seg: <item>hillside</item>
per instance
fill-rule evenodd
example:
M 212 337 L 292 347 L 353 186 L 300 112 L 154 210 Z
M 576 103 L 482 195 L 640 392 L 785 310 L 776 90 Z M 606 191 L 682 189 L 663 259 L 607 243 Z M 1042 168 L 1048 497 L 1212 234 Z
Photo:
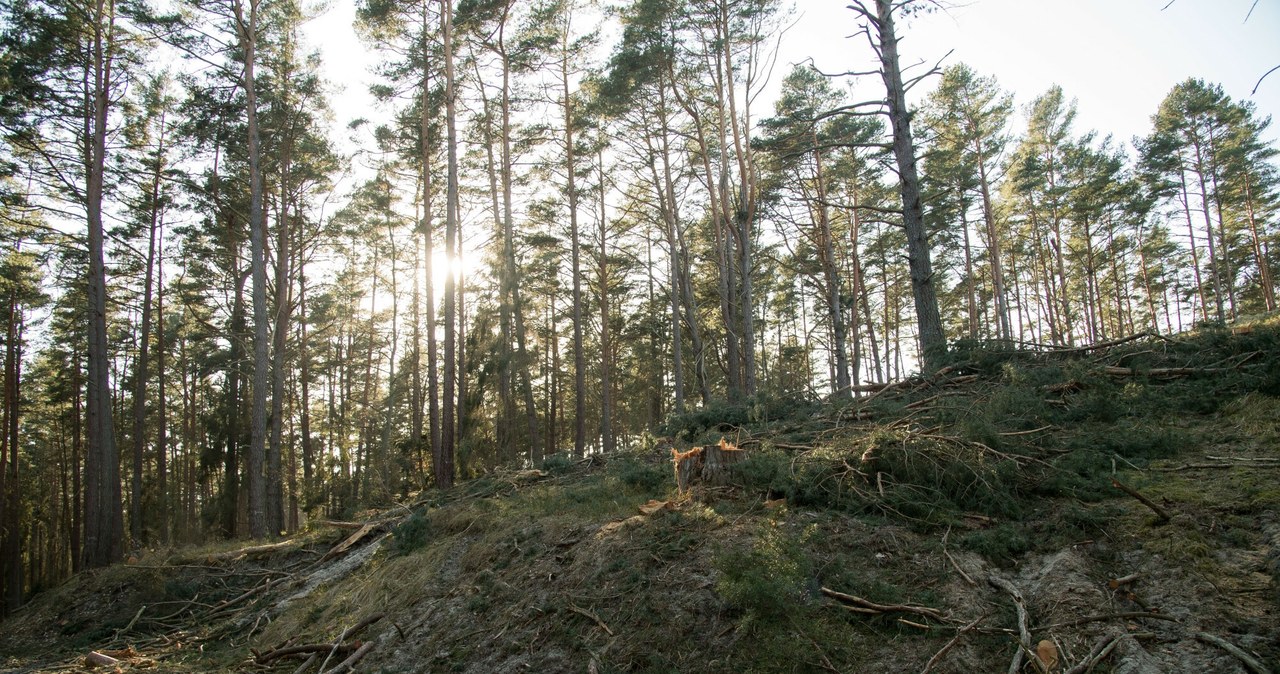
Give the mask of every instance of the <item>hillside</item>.
M 119 671 L 330 671 L 354 655 L 357 671 L 531 672 L 1256 672 L 1280 670 L 1280 329 L 1274 320 L 1231 331 L 1217 329 L 1174 339 L 1146 336 L 1078 349 L 1013 351 L 961 344 L 940 374 L 867 391 L 842 405 L 776 401 L 706 410 L 671 420 L 666 438 L 650 438 L 634 451 L 575 460 L 555 456 L 537 470 L 503 471 L 344 522 L 312 522 L 306 534 L 275 544 L 151 552 L 122 566 L 84 574 L 38 596 L 0 628 L 0 670 L 17 672 L 74 671 L 94 651 L 116 657 Z M 747 452 L 727 486 L 696 485 L 688 497 L 676 494 L 670 449 L 714 443 L 723 436 Z

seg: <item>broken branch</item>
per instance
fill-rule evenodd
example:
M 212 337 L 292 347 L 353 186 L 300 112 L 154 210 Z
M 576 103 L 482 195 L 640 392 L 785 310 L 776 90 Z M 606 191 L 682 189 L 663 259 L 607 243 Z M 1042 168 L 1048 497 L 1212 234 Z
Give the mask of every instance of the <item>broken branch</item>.
M 1158 517 L 1160 523 L 1167 522 L 1172 518 L 1168 512 L 1135 489 L 1124 484 L 1113 478 L 1111 481 L 1113 486 L 1118 489 L 1133 497 L 1153 511 Z
M 836 591 L 823 586 L 820 591 L 825 595 L 841 602 L 844 608 L 851 611 L 871 615 L 877 615 L 892 612 L 904 612 L 931 618 L 940 621 L 945 621 L 945 616 L 938 609 L 922 606 L 905 604 L 889 605 L 876 603 L 862 598 Z
M 1019 640 L 1019 646 L 1009 667 L 1009 674 L 1016 674 L 1021 671 L 1024 652 L 1031 652 L 1031 637 L 1029 629 L 1029 615 L 1025 605 L 1025 601 L 1021 593 L 1010 581 L 991 575 L 988 579 L 990 584 L 1004 591 L 1012 597 L 1017 613 Z
M 1221 638 L 1211 634 L 1205 633 L 1198 633 L 1194 636 L 1199 640 L 1219 647 L 1226 651 L 1238 659 L 1248 669 L 1255 674 L 1270 674 L 1271 670 L 1254 657 L 1247 653 L 1242 649 Z

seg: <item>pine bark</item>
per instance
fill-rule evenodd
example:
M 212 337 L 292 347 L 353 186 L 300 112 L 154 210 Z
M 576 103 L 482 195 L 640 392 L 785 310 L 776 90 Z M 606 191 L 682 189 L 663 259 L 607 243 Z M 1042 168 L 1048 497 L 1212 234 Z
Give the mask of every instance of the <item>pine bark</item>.
M 946 339 L 939 313 L 935 275 L 932 269 L 930 245 L 924 224 L 920 184 L 910 122 L 911 112 L 907 105 L 899 60 L 898 45 L 893 13 L 897 4 L 889 0 L 875 0 L 874 26 L 876 30 L 881 62 L 881 72 L 887 94 L 886 102 L 893 135 L 892 147 L 899 174 L 899 185 L 903 211 L 903 225 L 907 240 L 908 259 L 916 317 L 922 367 L 928 370 L 937 369 L 946 351 Z M 861 12 L 870 19 L 872 17 L 864 7 Z

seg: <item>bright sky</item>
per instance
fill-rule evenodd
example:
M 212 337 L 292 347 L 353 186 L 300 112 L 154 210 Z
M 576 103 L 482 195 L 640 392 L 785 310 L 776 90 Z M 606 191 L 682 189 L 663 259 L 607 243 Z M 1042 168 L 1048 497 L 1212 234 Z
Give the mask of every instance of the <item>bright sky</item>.
M 1253 100 L 1261 116 L 1280 114 L 1280 70 L 1266 78 L 1251 98 L 1250 93 L 1263 74 L 1280 63 L 1280 2 L 1269 0 L 1256 0 L 1175 0 L 1165 9 L 1170 0 L 969 0 L 947 11 L 917 18 L 900 26 L 903 66 L 925 60 L 929 66 L 953 47 L 954 51 L 945 63 L 967 62 L 979 74 L 996 77 L 1004 89 L 1013 92 L 1020 109 L 1055 83 L 1078 102 L 1077 132 L 1097 130 L 1123 141 L 1148 132 L 1150 117 L 1171 87 L 1190 76 L 1221 84 L 1234 100 Z M 792 63 L 810 59 L 825 72 L 869 69 L 871 55 L 864 40 L 847 38 L 858 30 L 854 15 L 844 0 L 796 0 L 796 25 L 784 36 L 773 81 L 780 82 Z M 376 57 L 360 46 L 351 27 L 355 0 L 334 0 L 330 11 L 310 24 L 311 40 L 321 46 L 331 79 L 344 90 L 333 102 L 338 127 L 359 116 L 377 116 L 367 91 Z M 857 90 L 864 97 L 875 96 L 878 83 L 871 78 Z M 757 107 L 756 117 L 771 114 L 771 103 Z M 923 84 L 915 92 L 916 100 L 932 87 Z M 1280 129 L 1272 128 L 1270 138 L 1280 140 Z

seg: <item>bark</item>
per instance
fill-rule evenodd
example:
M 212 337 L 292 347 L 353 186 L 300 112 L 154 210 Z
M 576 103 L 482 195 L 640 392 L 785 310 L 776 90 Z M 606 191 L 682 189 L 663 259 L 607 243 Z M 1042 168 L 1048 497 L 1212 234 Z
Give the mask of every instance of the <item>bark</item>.
M 533 398 L 524 310 L 520 295 L 514 248 L 514 234 L 511 117 L 510 64 L 504 41 L 507 6 L 504 10 L 502 29 L 499 33 L 499 47 L 503 63 L 503 72 L 501 104 L 501 158 L 503 202 L 505 281 L 509 284 L 508 288 L 516 339 L 516 372 L 525 409 L 526 422 L 531 447 L 539 445 L 536 406 Z
M 601 328 L 600 344 L 601 352 L 601 422 L 602 449 L 605 454 L 610 454 L 617 448 L 613 428 L 613 391 L 612 376 L 614 364 L 610 314 L 611 310 L 609 280 L 608 250 L 607 201 L 604 149 L 602 144 L 598 150 L 598 156 L 600 179 L 600 199 L 598 269 L 598 296 L 600 308 Z
M 456 303 L 453 273 L 450 269 L 445 278 L 444 301 L 444 364 L 443 401 L 440 449 L 433 458 L 433 470 L 437 486 L 443 489 L 452 488 L 454 480 L 455 414 L 456 348 Z M 452 12 L 451 0 L 442 0 L 441 28 L 444 47 L 446 124 L 447 128 L 447 164 L 446 218 L 445 247 L 450 256 L 454 253 L 458 227 L 458 170 L 456 115 L 456 92 L 454 66 Z
M 250 0 L 246 18 L 242 0 L 233 2 L 239 41 L 244 53 L 243 83 L 246 99 L 250 193 L 249 234 L 251 253 L 250 271 L 252 282 L 251 295 L 254 329 L 252 340 L 253 350 L 253 375 L 250 428 L 251 434 L 247 465 L 248 521 L 250 535 L 256 539 L 279 534 L 270 530 L 267 496 L 267 477 L 265 473 L 267 434 L 267 392 L 270 367 L 268 356 L 268 313 L 267 308 L 265 247 L 266 229 L 263 202 L 263 185 L 256 91 L 255 71 L 259 0 Z
M 432 462 L 436 461 L 441 455 L 441 435 L 435 300 L 434 295 L 433 226 L 432 209 L 434 196 L 431 169 L 432 147 L 430 141 L 430 115 L 429 94 L 430 72 L 429 63 L 424 60 L 422 79 L 420 132 L 421 172 L 423 184 L 423 217 L 421 233 L 423 239 L 424 257 L 427 267 L 425 275 L 427 354 L 427 375 L 426 394 L 428 411 L 426 423 Z M 427 54 L 426 43 L 428 28 L 427 5 L 424 1 L 422 12 L 423 54 Z
M 166 367 L 166 339 L 164 327 L 163 231 L 159 234 L 160 241 L 157 256 L 156 304 L 157 360 L 156 364 L 158 385 L 157 397 L 156 462 L 157 488 L 156 493 L 157 509 L 156 522 L 161 544 L 169 544 L 171 521 L 169 510 L 170 503 L 168 488 L 168 430 L 167 415 L 168 411 Z
M 923 219 L 920 184 L 910 122 L 911 112 L 907 105 L 899 61 L 898 44 L 893 13 L 896 5 L 890 0 L 875 0 L 874 16 L 864 6 L 860 11 L 873 23 L 878 43 L 882 77 L 886 88 L 888 113 L 893 133 L 893 152 L 897 165 L 913 297 L 915 305 L 922 368 L 931 370 L 937 368 L 946 351 L 946 340 L 939 312 L 929 243 Z M 853 6 L 861 7 L 860 1 Z
M 133 467 L 130 518 L 131 542 L 135 548 L 143 545 L 143 523 L 144 515 L 142 485 L 145 447 L 146 399 L 149 376 L 154 270 L 156 261 L 160 187 L 163 165 L 160 159 L 163 152 L 163 131 L 153 171 L 150 194 L 151 201 L 148 248 L 145 265 L 139 351 L 135 362 L 133 408 Z M 161 116 L 161 128 L 164 122 Z
M 819 141 L 815 131 L 811 139 L 814 144 L 815 183 L 818 201 L 815 206 L 815 244 L 824 276 L 828 314 L 833 336 L 832 350 L 834 357 L 835 377 L 833 383 L 833 394 L 838 397 L 849 397 L 851 385 L 846 340 L 846 328 L 842 314 L 839 280 L 835 255 L 835 246 L 830 224 L 826 180 Z
M 95 17 L 92 50 L 92 119 L 87 125 L 89 149 L 86 159 L 87 177 L 86 203 L 89 259 L 87 291 L 89 305 L 88 346 L 88 372 L 86 410 L 88 437 L 86 457 L 84 565 L 90 568 L 108 566 L 122 557 L 123 525 L 119 453 L 115 438 L 111 402 L 108 340 L 106 324 L 106 293 L 102 205 L 110 97 L 113 86 L 112 67 L 113 36 L 115 12 L 113 3 L 106 0 L 95 0 L 93 11 Z
M 562 38 L 561 79 L 564 128 L 566 187 L 570 226 L 572 290 L 574 382 L 574 457 L 582 457 L 585 451 L 586 429 L 586 407 L 585 400 L 586 378 L 586 365 L 583 344 L 583 303 L 581 283 L 581 252 L 578 217 L 578 194 L 576 184 L 577 171 L 574 134 L 575 116 L 569 78 L 569 49 L 570 23 L 567 19 Z
M 17 287 L 11 287 L 8 299 L 4 367 L 3 414 L 3 438 L 0 442 L 0 571 L 0 618 L 20 607 L 23 602 L 22 534 L 21 497 L 18 448 L 21 360 L 21 315 Z

